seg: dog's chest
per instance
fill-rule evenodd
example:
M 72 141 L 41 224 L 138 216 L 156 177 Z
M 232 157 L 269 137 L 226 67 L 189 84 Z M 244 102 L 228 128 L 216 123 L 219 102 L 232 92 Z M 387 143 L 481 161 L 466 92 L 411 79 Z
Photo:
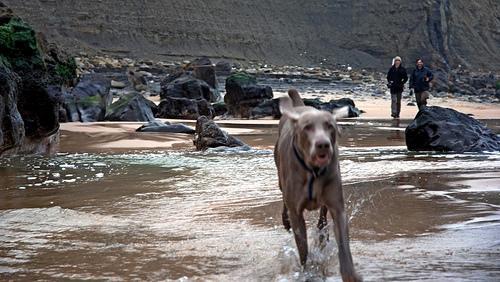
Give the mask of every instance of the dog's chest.
M 324 196 L 325 183 L 323 178 L 318 179 L 313 179 L 313 180 L 310 186 L 308 182 L 312 179 L 308 179 L 302 186 L 302 193 L 301 197 L 302 201 L 302 205 L 305 209 L 310 210 L 314 210 L 318 209 L 325 204 L 324 201 L 325 194 Z M 311 189 L 313 191 L 308 191 Z

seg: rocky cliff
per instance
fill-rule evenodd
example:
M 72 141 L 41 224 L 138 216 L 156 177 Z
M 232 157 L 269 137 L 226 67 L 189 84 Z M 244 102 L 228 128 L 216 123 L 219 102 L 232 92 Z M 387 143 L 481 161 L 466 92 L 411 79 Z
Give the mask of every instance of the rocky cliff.
M 217 0 L 210 1 L 198 0 L 131 0 L 127 1 L 107 0 L 5 0 L 7 4 L 26 20 L 52 39 L 72 51 L 103 52 L 117 55 L 153 59 L 168 57 L 193 57 L 205 55 L 215 58 L 225 57 L 235 59 L 259 60 L 277 64 L 347 64 L 366 67 L 385 68 L 390 62 L 391 57 L 398 54 L 411 61 L 419 55 L 441 67 L 455 67 L 459 64 L 477 69 L 500 70 L 500 0 L 448 0 L 398 1 L 380 0 L 376 1 L 326 0 L 255 0 L 251 1 Z
M 8 154 L 25 153 L 39 153 L 50 152 L 57 145 L 59 129 L 58 115 L 62 85 L 69 85 L 76 77 L 76 64 L 73 58 L 68 56 L 54 45 L 48 44 L 28 25 L 12 13 L 13 12 L 0 1 L 0 156 Z

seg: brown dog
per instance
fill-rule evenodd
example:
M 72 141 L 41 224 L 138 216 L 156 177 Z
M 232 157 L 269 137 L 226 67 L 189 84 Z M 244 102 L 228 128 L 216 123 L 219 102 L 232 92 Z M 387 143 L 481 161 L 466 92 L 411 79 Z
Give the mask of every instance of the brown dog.
M 283 97 L 280 101 L 280 109 L 282 116 L 279 125 L 279 137 L 275 147 L 274 156 L 278 171 L 279 185 L 283 195 L 283 223 L 286 229 L 292 228 L 302 265 L 306 264 L 308 251 L 306 227 L 303 215 L 303 210 L 314 210 L 321 207 L 320 218 L 318 226 L 321 230 L 326 224 L 326 214 L 328 210 L 334 219 L 334 231 L 339 253 L 340 271 L 344 281 L 362 281 L 355 271 L 349 245 L 347 218 L 344 209 L 344 203 L 338 157 L 338 149 L 336 141 L 338 133 L 335 114 L 305 106 L 296 90 L 288 90 L 289 97 Z

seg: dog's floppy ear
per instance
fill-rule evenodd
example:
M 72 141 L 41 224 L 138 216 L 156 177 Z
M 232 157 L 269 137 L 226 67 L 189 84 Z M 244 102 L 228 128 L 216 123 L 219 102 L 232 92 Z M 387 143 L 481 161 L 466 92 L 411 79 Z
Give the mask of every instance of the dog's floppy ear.
M 279 107 L 281 114 L 291 119 L 291 120 L 296 121 L 298 120 L 300 115 L 293 109 L 293 103 L 291 98 L 287 97 L 281 97 L 279 103 Z
M 343 106 L 345 107 L 338 108 L 333 110 L 332 113 L 334 120 L 338 120 L 337 119 L 349 117 L 349 107 L 347 106 Z

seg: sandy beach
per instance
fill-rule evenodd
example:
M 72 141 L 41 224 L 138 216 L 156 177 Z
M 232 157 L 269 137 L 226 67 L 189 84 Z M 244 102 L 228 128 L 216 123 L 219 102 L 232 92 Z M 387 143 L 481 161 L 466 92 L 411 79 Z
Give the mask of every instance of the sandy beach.
M 143 133 L 134 131 L 144 123 L 142 122 L 111 122 L 77 123 L 62 123 L 60 128 L 63 139 L 67 135 L 66 132 L 81 133 L 77 135 L 72 134 L 66 141 L 62 142 L 60 150 L 73 152 L 82 149 L 93 151 L 110 150 L 125 151 L 131 149 L 193 149 L 193 135 L 170 133 Z M 272 131 L 278 125 L 278 120 L 267 119 L 251 120 L 232 119 L 224 120 L 216 118 L 217 123 L 230 134 L 237 136 L 255 146 L 262 146 L 260 139 L 270 139 L 275 138 Z M 467 114 L 472 114 L 474 118 L 482 120 L 489 119 L 500 119 L 500 105 L 475 103 L 441 98 L 433 98 L 429 100 L 429 105 L 435 105 L 452 108 Z M 365 112 L 358 118 L 345 119 L 341 121 L 372 120 L 390 120 L 390 100 L 386 98 L 373 98 L 358 99 L 354 98 L 357 107 Z M 409 123 L 417 113 L 417 106 L 407 106 L 407 99 L 403 99 L 400 122 Z M 174 123 L 182 123 L 194 128 L 195 120 L 183 120 L 169 119 L 168 121 Z M 338 95 L 329 95 L 322 99 L 338 99 Z M 84 145 L 81 141 L 81 137 L 90 138 Z M 159 97 L 152 97 L 152 101 L 159 103 Z M 306 98 L 315 97 L 307 93 L 302 96 Z M 287 94 L 284 93 L 276 93 L 276 98 Z M 100 140 L 95 142 L 91 140 Z

